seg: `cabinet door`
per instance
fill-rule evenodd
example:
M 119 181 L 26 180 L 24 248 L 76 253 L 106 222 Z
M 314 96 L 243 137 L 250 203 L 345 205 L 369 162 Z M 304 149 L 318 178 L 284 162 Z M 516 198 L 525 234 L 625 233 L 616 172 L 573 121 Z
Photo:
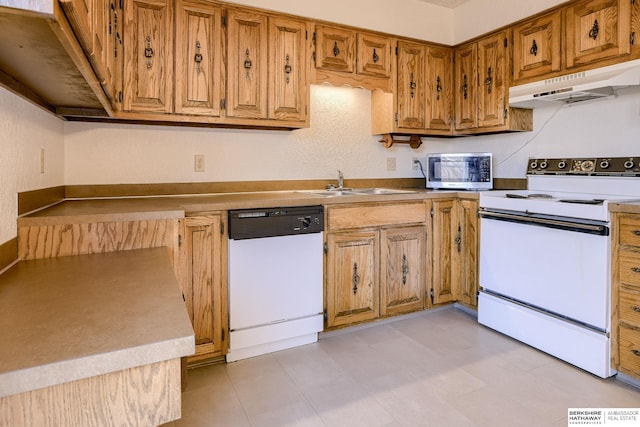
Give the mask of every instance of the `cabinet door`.
M 354 232 L 327 233 L 327 249 L 326 280 L 327 327 L 340 326 L 377 318 L 379 314 L 379 297 L 378 266 L 379 240 L 377 231 L 360 231 Z
M 222 60 L 221 25 L 221 9 L 203 1 L 176 0 L 176 40 L 175 65 L 176 73 L 175 84 L 176 90 L 175 109 L 176 113 L 212 116 L 216 117 L 220 115 L 220 99 L 223 92 L 222 85 L 221 64 Z
M 356 73 L 364 75 L 387 78 L 391 76 L 391 39 L 387 37 L 366 33 L 357 33 L 357 50 Z
M 424 309 L 425 283 L 425 240 L 426 232 L 423 226 L 387 229 L 381 231 L 381 254 L 380 258 L 381 294 L 381 304 L 380 309 L 381 315 L 388 315 L 404 313 Z
M 340 28 L 317 25 L 315 31 L 315 41 L 316 45 L 315 60 L 315 64 L 316 68 L 336 71 L 349 72 L 354 72 L 355 54 L 355 33 L 351 30 Z
M 398 127 L 410 129 L 425 129 L 425 46 L 420 44 L 398 41 L 398 60 L 397 83 Z
M 455 278 L 453 270 L 453 262 L 452 257 L 456 241 L 458 230 L 455 211 L 456 205 L 456 200 L 450 199 L 445 200 L 433 200 L 432 205 L 433 212 L 432 229 L 432 254 L 433 258 L 432 277 L 433 302 L 437 304 L 454 301 L 456 299 Z
M 58 0 L 63 9 L 68 19 L 74 30 L 74 33 L 80 44 L 87 54 L 89 56 L 93 54 L 93 42 L 92 38 L 93 32 L 93 8 L 94 2 L 91 0 Z
M 506 94 L 508 89 L 507 72 L 507 63 L 508 59 L 507 52 L 507 37 L 505 32 L 501 32 L 492 36 L 485 38 L 478 42 L 478 128 L 504 125 L 506 116 L 505 111 L 505 106 Z
M 456 49 L 455 54 L 455 93 L 454 97 L 455 107 L 455 126 L 456 130 L 461 130 L 477 128 L 478 124 L 477 117 L 477 44 L 473 43 Z
M 229 11 L 227 36 L 228 44 L 227 95 L 226 115 L 232 117 L 262 119 L 267 117 L 267 46 L 267 17 L 253 13 L 248 13 L 237 11 Z
M 517 26 L 513 30 L 513 54 L 514 80 L 518 80 L 541 76 L 545 74 L 560 70 L 561 66 L 561 11 L 533 19 Z
M 477 216 L 478 208 L 478 202 L 475 200 L 459 200 L 457 212 L 458 214 L 458 223 L 460 230 L 459 244 L 458 245 L 457 234 L 454 240 L 454 259 L 457 258 L 453 266 L 454 273 L 459 272 L 460 290 L 460 294 L 457 299 L 469 306 L 473 307 L 477 306 L 478 255 L 478 246 L 479 242 L 478 229 L 478 220 Z
M 195 332 L 196 350 L 195 359 L 225 354 L 228 347 L 226 338 L 227 320 L 227 293 L 224 287 L 225 268 L 225 261 L 226 245 L 221 232 L 223 220 L 221 214 L 203 217 L 192 217 L 184 219 L 183 234 L 181 253 L 184 273 L 180 279 L 184 300 Z
M 308 85 L 307 50 L 306 42 L 307 34 L 307 22 L 290 19 L 278 18 L 269 18 L 269 25 L 269 119 L 288 120 L 305 121 L 307 114 Z
M 567 68 L 587 64 L 600 60 L 630 53 L 630 0 L 584 0 L 566 9 L 566 62 Z
M 96 0 L 96 8 L 100 5 L 103 6 L 106 20 L 103 24 L 102 42 L 104 46 L 103 56 L 104 71 L 105 73 L 103 86 L 107 95 L 110 99 L 116 110 L 120 110 L 119 106 L 120 102 L 119 93 L 122 89 L 123 59 L 123 12 L 119 1 L 115 0 Z
M 125 26 L 124 31 L 124 66 L 123 111 L 168 113 L 172 111 L 173 74 L 173 62 L 172 58 L 173 48 L 173 0 L 132 0 L 124 3 Z
M 452 130 L 453 98 L 453 71 L 452 67 L 453 57 L 453 52 L 450 48 L 429 47 L 427 50 L 427 73 L 426 117 L 427 121 L 426 125 L 427 129 Z

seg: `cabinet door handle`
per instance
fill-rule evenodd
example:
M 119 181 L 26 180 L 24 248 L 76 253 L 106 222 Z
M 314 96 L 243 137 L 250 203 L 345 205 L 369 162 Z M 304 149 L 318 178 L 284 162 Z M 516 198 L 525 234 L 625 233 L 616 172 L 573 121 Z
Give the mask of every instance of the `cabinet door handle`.
M 631 352 L 636 356 L 640 357 L 640 350 L 634 349 L 632 349 Z
M 457 231 L 457 235 L 454 240 L 454 241 L 457 246 L 457 252 L 460 253 L 461 251 L 461 227 L 459 226 Z
M 290 73 L 292 72 L 292 68 L 290 64 L 290 59 L 289 54 L 286 54 L 285 60 L 285 64 L 284 71 L 286 75 L 286 83 L 288 84 L 290 81 Z
M 537 56 L 538 48 L 535 38 L 532 43 L 532 45 L 530 49 L 530 53 L 535 56 Z
M 466 73 L 463 77 L 463 84 L 461 87 L 461 91 L 462 89 L 464 99 L 466 100 L 468 96 L 468 81 Z
M 631 270 L 632 272 L 636 273 L 640 273 L 640 267 L 632 267 Z
M 407 279 L 407 277 L 409 273 L 409 268 L 407 263 L 407 259 L 406 255 L 403 254 L 402 261 L 402 284 L 405 285 L 406 285 Z
M 357 262 L 354 262 L 353 267 L 353 272 L 352 279 L 353 287 L 352 289 L 354 294 L 356 294 L 358 289 L 358 285 L 360 281 L 360 277 L 358 274 L 358 267 Z
M 492 75 L 492 69 L 490 66 L 487 71 L 487 77 L 485 80 L 485 84 L 487 87 L 487 91 L 490 95 L 492 92 L 492 80 L 493 82 Z
M 201 45 L 199 41 L 196 41 L 196 52 L 194 56 L 194 61 L 196 64 L 196 70 L 198 75 L 201 71 L 201 64 L 203 60 L 203 56 L 201 52 Z
M 415 90 L 417 86 L 417 85 L 414 79 L 414 73 L 410 73 L 410 94 L 411 98 L 413 98 L 415 94 Z
M 334 44 L 333 49 L 333 53 L 334 57 L 336 57 L 340 54 L 340 50 L 338 46 L 337 41 L 335 41 Z
M 441 80 L 440 76 L 437 76 L 436 81 L 436 86 L 437 98 L 435 99 L 439 100 L 440 99 L 440 95 L 442 91 L 442 87 Z
M 250 52 L 248 48 L 247 48 L 245 52 L 245 56 L 244 67 L 246 71 L 245 74 L 245 78 L 248 79 L 250 78 L 249 70 L 252 68 L 252 62 L 250 58 Z
M 599 26 L 597 18 L 588 34 L 589 38 L 591 38 L 594 40 L 596 40 L 598 36 L 599 32 Z
M 640 313 L 640 307 L 636 306 L 631 306 L 631 309 L 636 312 Z
M 151 46 L 151 38 L 150 36 L 146 36 L 145 41 L 146 45 L 144 51 L 144 55 L 146 59 L 146 66 L 149 70 L 152 66 L 152 59 L 154 55 L 154 51 L 152 47 Z

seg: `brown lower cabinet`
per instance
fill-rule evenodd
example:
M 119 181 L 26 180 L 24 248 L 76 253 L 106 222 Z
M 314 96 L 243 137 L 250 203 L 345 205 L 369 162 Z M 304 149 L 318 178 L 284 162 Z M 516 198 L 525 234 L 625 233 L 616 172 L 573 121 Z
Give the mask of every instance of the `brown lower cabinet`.
M 434 199 L 430 201 L 431 225 L 432 229 L 430 244 L 432 253 L 431 290 L 432 303 L 437 304 L 457 301 L 473 308 L 477 306 L 478 247 L 479 241 L 477 212 L 478 208 L 478 201 L 474 199 L 464 199 L 453 198 L 449 199 Z
M 220 212 L 196 217 L 188 217 L 180 221 L 179 261 L 177 271 L 178 279 L 195 335 L 196 353 L 188 360 L 191 365 L 203 360 L 224 356 L 228 349 L 227 258 L 226 213 Z
M 612 228 L 613 247 L 612 256 L 612 271 L 613 275 L 612 286 L 612 366 L 620 372 L 640 380 L 640 214 L 617 213 L 613 215 Z
M 425 307 L 426 259 L 426 205 L 421 202 L 374 204 L 342 205 L 331 206 L 326 209 L 327 220 L 325 279 L 327 329 L 371 320 L 380 317 L 420 310 Z

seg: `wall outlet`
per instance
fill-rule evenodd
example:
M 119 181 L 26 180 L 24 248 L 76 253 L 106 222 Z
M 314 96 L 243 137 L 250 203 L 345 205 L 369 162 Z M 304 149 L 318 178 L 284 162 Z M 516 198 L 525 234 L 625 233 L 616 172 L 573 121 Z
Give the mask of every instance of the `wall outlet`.
M 420 159 L 416 157 L 413 157 L 412 160 L 412 170 L 419 170 L 419 165 Z
M 194 171 L 197 172 L 204 172 L 205 170 L 205 156 L 202 154 L 198 154 L 194 155 Z
M 46 149 L 42 148 L 40 150 L 40 173 L 43 174 L 45 173 L 45 150 Z
M 387 157 L 386 161 L 387 163 L 387 171 L 396 171 L 396 157 Z

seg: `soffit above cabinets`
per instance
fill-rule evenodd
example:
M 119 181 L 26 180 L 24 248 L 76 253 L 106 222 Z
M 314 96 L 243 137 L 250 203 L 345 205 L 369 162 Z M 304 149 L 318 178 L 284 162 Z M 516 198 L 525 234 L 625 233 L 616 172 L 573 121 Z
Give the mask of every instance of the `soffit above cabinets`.
M 459 6 L 470 1 L 471 0 L 418 0 L 425 3 L 429 3 L 435 5 L 445 7 L 450 9 L 454 9 Z

